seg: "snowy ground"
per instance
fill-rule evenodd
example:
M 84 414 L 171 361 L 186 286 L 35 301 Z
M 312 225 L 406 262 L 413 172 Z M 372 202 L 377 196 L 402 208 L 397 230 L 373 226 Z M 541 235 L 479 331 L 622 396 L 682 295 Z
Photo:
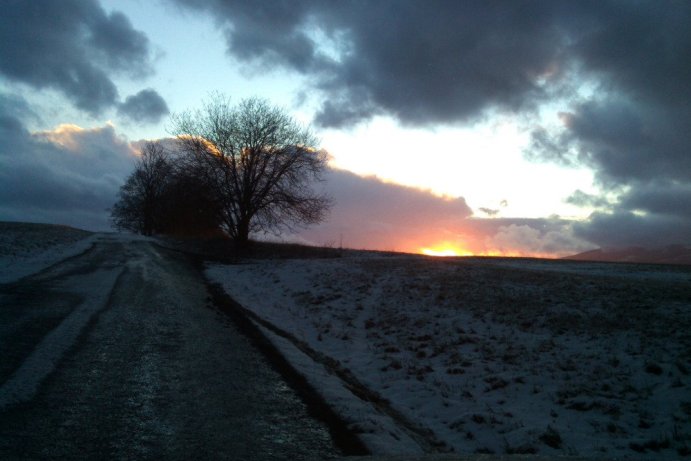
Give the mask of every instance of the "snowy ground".
M 416 451 L 410 438 L 391 428 L 393 419 L 425 439 L 418 450 L 453 450 L 460 452 L 530 453 L 668 459 L 690 454 L 691 435 L 691 268 L 536 260 L 486 259 L 436 259 L 413 256 L 360 255 L 335 259 L 249 261 L 231 266 L 211 265 L 206 271 L 240 304 L 256 314 L 265 331 L 328 397 L 377 453 Z M 380 403 L 357 403 L 347 390 L 363 387 L 383 397 Z M 337 375 L 342 385 L 333 383 Z
M 8 283 L 44 269 L 64 259 L 86 251 L 93 243 L 96 234 L 66 226 L 40 224 L 5 222 L 0 222 L 0 283 Z

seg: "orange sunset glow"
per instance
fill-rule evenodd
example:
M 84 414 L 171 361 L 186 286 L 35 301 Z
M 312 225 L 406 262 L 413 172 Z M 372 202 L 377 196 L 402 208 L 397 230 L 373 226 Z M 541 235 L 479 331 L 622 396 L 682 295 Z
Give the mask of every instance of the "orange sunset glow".
M 499 248 L 492 248 L 473 251 L 456 244 L 450 243 L 443 243 L 427 247 L 420 247 L 412 252 L 433 257 L 465 257 L 469 256 L 488 257 L 535 257 L 548 259 L 552 259 L 560 256 L 551 253 L 521 252 L 523 251 Z
M 473 256 L 473 253 L 467 250 L 452 244 L 445 243 L 431 247 L 420 248 L 419 253 L 429 256 L 443 257 Z

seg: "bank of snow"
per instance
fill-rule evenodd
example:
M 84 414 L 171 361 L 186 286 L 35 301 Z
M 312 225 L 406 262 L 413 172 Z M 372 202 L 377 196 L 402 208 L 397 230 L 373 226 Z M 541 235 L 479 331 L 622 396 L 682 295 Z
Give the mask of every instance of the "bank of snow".
M 65 226 L 26 223 L 0 222 L 0 283 L 8 283 L 42 270 L 60 261 L 86 251 L 93 243 L 96 235 L 89 232 Z
M 548 261 L 472 259 L 443 260 L 412 256 L 362 256 L 319 260 L 248 261 L 234 266 L 209 265 L 206 275 L 219 282 L 234 299 L 293 341 L 274 336 L 274 340 L 329 398 L 377 453 L 438 449 L 469 453 L 473 452 L 562 454 L 672 459 L 689 452 L 691 444 L 691 268 L 685 268 Z M 404 420 L 429 431 L 426 444 L 415 444 L 391 429 L 396 420 L 374 405 L 351 405 L 347 382 L 339 388 L 328 366 L 317 365 L 319 372 L 310 371 L 306 355 L 296 351 L 295 343 L 321 355 L 381 397 Z

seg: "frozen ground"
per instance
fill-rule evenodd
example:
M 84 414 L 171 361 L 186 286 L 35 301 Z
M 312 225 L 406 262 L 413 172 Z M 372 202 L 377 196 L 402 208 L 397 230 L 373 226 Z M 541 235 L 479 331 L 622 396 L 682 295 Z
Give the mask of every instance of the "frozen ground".
M 438 451 L 559 454 L 669 460 L 690 455 L 691 435 L 691 268 L 536 260 L 486 259 L 435 259 L 413 256 L 359 256 L 334 259 L 248 261 L 234 266 L 210 265 L 206 272 L 238 302 L 257 316 L 256 321 L 337 407 L 375 452 Z M 347 389 L 354 390 L 361 398 L 356 400 Z
M 65 226 L 26 223 L 0 222 L 0 283 L 6 283 L 11 282 L 44 269 L 59 261 L 83 252 L 93 244 L 94 234 L 89 232 Z

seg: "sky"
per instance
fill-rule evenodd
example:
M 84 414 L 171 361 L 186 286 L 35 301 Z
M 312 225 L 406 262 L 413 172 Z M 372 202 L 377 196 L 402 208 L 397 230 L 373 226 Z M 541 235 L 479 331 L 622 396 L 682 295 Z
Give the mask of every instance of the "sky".
M 115 202 L 118 190 L 134 166 L 138 141 L 170 137 L 170 115 L 201 106 L 216 91 L 238 101 L 251 96 L 264 97 L 313 129 L 332 158 L 323 187 L 335 201 L 327 222 L 279 238 L 321 245 L 427 253 L 557 257 L 597 248 L 691 244 L 691 22 L 691 3 L 684 1 L 418 1 L 398 0 L 325 2 L 308 0 L 261 2 L 245 0 L 113 0 L 9 1 L 0 12 L 0 220 L 58 223 L 94 230 L 109 230 L 108 208 Z

